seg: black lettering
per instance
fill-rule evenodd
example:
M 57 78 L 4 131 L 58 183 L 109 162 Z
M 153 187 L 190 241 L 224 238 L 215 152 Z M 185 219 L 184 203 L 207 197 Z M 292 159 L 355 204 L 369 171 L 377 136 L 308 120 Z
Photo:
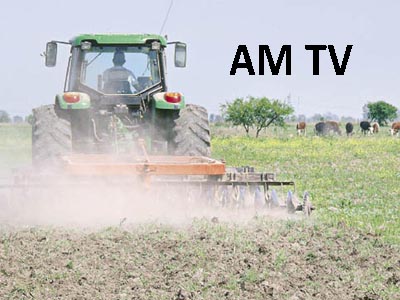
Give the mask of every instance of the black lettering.
M 305 49 L 308 50 L 312 50 L 313 52 L 313 75 L 319 75 L 319 51 L 322 50 L 326 50 L 327 46 L 325 45 L 305 45 Z
M 248 71 L 249 75 L 255 75 L 254 69 L 251 60 L 250 56 L 248 52 L 247 47 L 246 45 L 239 45 L 234 59 L 230 73 L 230 75 L 235 75 L 238 68 L 246 68 Z M 239 63 L 242 53 L 245 61 L 244 63 Z
M 333 65 L 336 73 L 336 75 L 344 75 L 346 68 L 350 55 L 352 48 L 353 45 L 347 45 L 346 48 L 342 62 L 341 67 L 339 64 L 335 50 L 334 46 L 332 45 L 328 45 L 328 47 Z
M 272 75 L 278 75 L 279 73 L 282 62 L 285 55 L 286 53 L 286 75 L 291 75 L 291 45 L 283 45 L 276 63 L 274 62 L 270 49 L 268 45 L 259 45 L 259 75 L 264 75 L 264 53 L 266 54 Z

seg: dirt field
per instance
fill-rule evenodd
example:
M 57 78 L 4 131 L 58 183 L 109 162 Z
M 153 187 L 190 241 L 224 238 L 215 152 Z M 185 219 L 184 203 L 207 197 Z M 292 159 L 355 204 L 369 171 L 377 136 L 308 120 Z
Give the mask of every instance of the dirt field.
M 14 224 L 8 220 L 0 225 L 0 299 L 293 299 L 400 299 L 400 260 L 399 179 L 400 161 L 398 157 L 399 140 L 381 136 L 377 137 L 331 138 L 273 138 L 259 139 L 214 137 L 213 152 L 216 157 L 224 156 L 229 164 L 253 165 L 277 172 L 280 179 L 295 179 L 299 193 L 309 190 L 317 210 L 310 219 L 280 217 L 274 221 L 262 214 L 239 221 L 234 217 L 230 219 L 212 219 L 212 214 L 183 222 L 173 222 L 169 225 L 160 221 L 133 224 L 129 222 L 114 222 L 102 227 L 59 227 L 48 225 Z M 0 164 L 4 173 L 12 167 L 29 164 L 29 128 L 0 128 L 3 138 L 0 147 Z
M 132 228 L 110 228 L 92 232 L 87 232 L 50 228 L 36 228 L 14 231 L 3 230 L 1 235 L 0 266 L 0 299 L 399 299 L 400 271 L 400 256 L 399 248 L 382 243 L 379 237 L 361 234 L 349 228 L 326 228 L 306 222 L 285 222 L 271 223 L 261 218 L 243 226 L 216 224 L 205 221 L 195 221 L 191 226 L 180 228 L 151 225 Z

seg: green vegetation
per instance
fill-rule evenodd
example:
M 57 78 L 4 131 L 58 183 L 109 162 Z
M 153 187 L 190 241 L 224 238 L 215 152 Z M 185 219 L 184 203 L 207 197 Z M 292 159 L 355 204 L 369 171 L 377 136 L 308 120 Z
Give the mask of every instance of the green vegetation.
M 390 104 L 383 101 L 379 101 L 377 102 L 369 103 L 367 104 L 368 110 L 368 118 L 371 120 L 376 121 L 381 125 L 387 125 L 388 121 L 392 121 L 397 117 L 397 113 L 398 109 L 394 106 Z
M 25 165 L 30 164 L 31 160 L 31 126 L 24 124 L 16 125 L 6 124 L 2 124 L 0 127 L 0 174 L 8 172 L 11 168 Z
M 271 125 L 280 126 L 284 126 L 284 119 L 294 111 L 291 106 L 278 100 L 271 100 L 265 97 L 259 98 L 251 97 L 251 96 L 246 99 L 238 98 L 231 103 L 227 102 L 222 108 L 223 114 L 226 121 L 231 123 L 236 126 L 243 126 L 248 136 L 251 128 L 255 127 L 256 137 L 257 138 L 260 132 Z
M 345 226 L 349 228 L 357 228 L 369 233 L 382 236 L 387 240 L 394 242 L 400 242 L 400 204 L 399 200 L 400 162 L 398 155 L 400 140 L 382 136 L 364 138 L 360 137 L 349 138 L 341 137 L 274 138 L 256 139 L 243 137 L 225 138 L 214 137 L 213 142 L 213 157 L 223 158 L 232 166 L 251 165 L 261 170 L 276 172 L 279 179 L 296 181 L 297 190 L 302 192 L 306 190 L 311 193 L 313 203 L 317 207 L 316 218 L 335 226 Z

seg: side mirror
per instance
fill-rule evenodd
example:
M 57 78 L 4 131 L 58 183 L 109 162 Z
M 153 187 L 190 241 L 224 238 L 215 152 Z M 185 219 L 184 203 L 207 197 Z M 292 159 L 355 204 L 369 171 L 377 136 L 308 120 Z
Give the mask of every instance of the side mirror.
M 186 45 L 187 44 L 178 42 L 178 43 L 175 44 L 175 67 L 182 67 L 180 68 L 186 67 Z
M 46 46 L 45 61 L 46 68 L 47 67 L 53 67 L 56 65 L 57 55 L 57 43 L 55 42 L 48 42 Z

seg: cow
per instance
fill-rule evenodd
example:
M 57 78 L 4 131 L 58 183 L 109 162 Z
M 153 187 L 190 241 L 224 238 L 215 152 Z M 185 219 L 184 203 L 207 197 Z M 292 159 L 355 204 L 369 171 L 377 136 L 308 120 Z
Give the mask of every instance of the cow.
M 353 133 L 353 124 L 350 122 L 349 122 L 345 125 L 346 131 L 347 136 L 351 136 Z
M 303 134 L 305 137 L 306 133 L 306 123 L 304 122 L 300 122 L 298 123 L 297 123 L 296 127 L 297 131 L 297 135 L 299 135 Z
M 327 133 L 335 133 L 339 135 L 341 135 L 341 131 L 339 127 L 339 123 L 334 121 L 326 121 L 325 124 L 326 124 L 325 128 Z
M 323 122 L 319 122 L 315 124 L 315 132 L 317 136 L 325 134 L 325 123 Z
M 394 122 L 391 127 L 390 132 L 390 133 L 393 137 L 394 135 L 398 136 L 400 132 L 400 122 Z
M 379 132 L 379 129 L 380 127 L 378 122 L 374 122 L 372 125 L 372 131 L 374 134 Z
M 341 135 L 341 132 L 339 128 L 339 124 L 337 122 L 333 121 L 327 121 L 325 122 L 319 122 L 315 125 L 315 129 L 316 135 L 324 135 L 332 133 L 336 133 L 340 135 Z
M 369 134 L 373 132 L 373 127 L 372 127 L 370 122 L 368 121 L 364 121 L 360 122 L 360 124 L 361 132 L 365 134 L 363 135 Z

